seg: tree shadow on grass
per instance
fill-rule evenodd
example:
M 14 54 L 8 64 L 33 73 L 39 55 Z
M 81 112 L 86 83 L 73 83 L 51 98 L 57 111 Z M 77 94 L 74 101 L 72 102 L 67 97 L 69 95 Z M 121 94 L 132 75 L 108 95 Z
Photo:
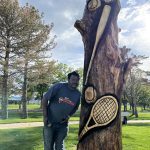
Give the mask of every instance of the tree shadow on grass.
M 29 118 L 41 118 L 42 116 L 42 112 L 29 112 L 28 115 Z
M 134 138 L 128 134 L 123 133 L 125 134 L 122 135 L 122 139 L 123 138 L 130 140 L 134 140 L 136 138 Z

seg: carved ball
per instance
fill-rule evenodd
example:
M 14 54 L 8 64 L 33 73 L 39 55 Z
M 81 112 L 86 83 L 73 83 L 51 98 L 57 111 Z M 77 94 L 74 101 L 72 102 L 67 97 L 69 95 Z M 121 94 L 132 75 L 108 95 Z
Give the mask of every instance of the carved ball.
M 96 90 L 92 87 L 90 86 L 86 88 L 85 93 L 85 99 L 87 103 L 94 103 L 96 99 Z

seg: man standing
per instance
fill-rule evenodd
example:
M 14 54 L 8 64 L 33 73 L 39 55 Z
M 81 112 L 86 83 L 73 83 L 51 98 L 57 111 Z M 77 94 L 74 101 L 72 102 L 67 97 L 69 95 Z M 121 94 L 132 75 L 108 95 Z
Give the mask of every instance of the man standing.
M 80 93 L 77 89 L 77 85 L 78 87 L 80 77 L 78 73 L 74 71 L 68 74 L 68 83 L 58 83 L 52 86 L 44 96 L 44 97 L 42 101 L 43 107 L 43 114 L 44 128 L 43 132 L 44 140 L 44 150 L 64 150 L 64 140 L 67 135 L 68 127 L 68 123 L 69 117 L 73 115 L 76 111 L 78 108 L 80 102 L 80 98 L 81 94 Z

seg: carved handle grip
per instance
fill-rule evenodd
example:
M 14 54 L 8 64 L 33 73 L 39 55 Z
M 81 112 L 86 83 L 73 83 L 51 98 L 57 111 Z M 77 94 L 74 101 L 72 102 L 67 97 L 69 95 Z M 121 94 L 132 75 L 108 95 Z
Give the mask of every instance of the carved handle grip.
M 89 130 L 87 126 L 85 126 L 83 130 L 81 132 L 79 136 L 79 140 L 82 138 L 85 133 Z

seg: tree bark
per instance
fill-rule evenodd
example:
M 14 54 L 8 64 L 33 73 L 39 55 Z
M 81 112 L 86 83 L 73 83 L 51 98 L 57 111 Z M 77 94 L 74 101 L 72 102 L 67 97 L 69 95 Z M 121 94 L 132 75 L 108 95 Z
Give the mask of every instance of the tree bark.
M 131 105 L 132 110 L 131 108 L 132 112 L 132 115 L 135 115 L 135 107 L 133 102 Z
M 43 91 L 40 96 L 40 109 L 42 109 L 42 105 L 43 95 Z
M 27 108 L 27 69 L 28 63 L 26 60 L 24 70 L 24 76 L 23 87 L 22 92 L 23 90 L 22 99 L 22 116 L 20 116 L 24 119 L 28 117 Z
M 134 113 L 136 118 L 138 118 L 138 113 L 137 108 L 136 99 L 134 99 L 134 110 L 135 112 Z
M 2 109 L 2 119 L 7 119 L 8 117 L 8 70 L 9 60 L 10 50 L 9 45 L 10 47 L 10 42 L 8 39 L 6 47 L 5 59 L 4 63 L 6 64 L 4 64 L 3 73 L 4 74 L 2 78 L 2 101 L 1 105 Z
M 82 20 L 76 20 L 75 26 L 81 34 L 83 40 L 85 52 L 84 66 L 83 93 L 81 104 L 80 127 L 79 132 L 79 136 L 89 117 L 93 104 L 94 103 L 88 104 L 85 97 L 85 90 L 90 86 L 94 87 L 96 94 L 96 101 L 101 97 L 106 94 L 112 94 L 116 96 L 118 100 L 118 107 L 119 109 L 117 115 L 113 121 L 107 125 L 100 127 L 95 128 L 89 132 L 86 136 L 79 140 L 78 146 L 78 150 L 122 150 L 121 131 L 121 99 L 120 101 L 121 95 L 122 90 L 123 92 L 123 87 L 132 64 L 132 60 L 130 59 L 126 62 L 122 61 L 121 52 L 118 46 L 118 34 L 119 30 L 117 26 L 117 18 L 120 8 L 120 4 L 118 0 L 114 0 L 113 2 L 108 2 L 96 0 L 91 0 L 87 1 L 84 14 Z M 107 16 L 108 15 L 108 19 L 106 24 L 104 25 L 104 21 Z M 108 9 L 110 10 L 110 14 L 107 14 Z M 104 30 L 102 28 L 103 24 L 105 27 Z M 103 22 L 100 21 L 103 16 Z
M 2 101 L 1 105 L 2 115 L 2 119 L 7 119 L 8 117 L 8 107 L 7 109 L 8 105 L 8 93 L 7 95 L 8 91 L 7 85 L 8 83 L 8 78 L 6 73 L 5 73 L 3 78 L 2 91 Z

